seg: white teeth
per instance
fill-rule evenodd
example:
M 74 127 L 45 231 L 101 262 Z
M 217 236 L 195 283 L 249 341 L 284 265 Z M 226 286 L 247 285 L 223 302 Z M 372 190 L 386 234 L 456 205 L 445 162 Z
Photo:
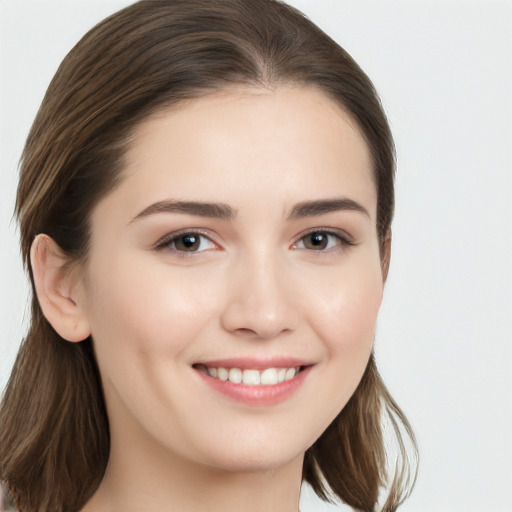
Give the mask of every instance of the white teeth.
M 297 371 L 297 369 L 295 368 L 288 368 L 285 373 L 285 375 L 284 380 L 286 381 L 291 379 L 296 375 Z
M 229 376 L 229 373 L 227 369 L 221 367 L 217 369 L 217 378 L 224 381 L 228 380 Z
M 262 370 L 233 368 L 227 369 L 223 367 L 207 367 L 200 365 L 197 367 L 204 373 L 214 378 L 224 381 L 229 381 L 235 384 L 243 384 L 249 386 L 265 385 L 263 386 L 275 385 L 293 379 L 299 371 L 301 367 L 282 368 L 269 368 Z
M 236 368 L 231 368 L 229 371 L 229 381 L 236 384 L 240 384 L 242 381 L 242 372 L 240 369 Z
M 252 370 L 248 369 L 250 370 L 244 370 L 243 373 L 243 384 L 248 385 L 260 385 L 260 372 L 256 370 Z
M 274 368 L 269 368 L 265 370 L 261 373 L 261 375 L 260 380 L 262 385 L 274 385 L 278 383 L 278 371 Z

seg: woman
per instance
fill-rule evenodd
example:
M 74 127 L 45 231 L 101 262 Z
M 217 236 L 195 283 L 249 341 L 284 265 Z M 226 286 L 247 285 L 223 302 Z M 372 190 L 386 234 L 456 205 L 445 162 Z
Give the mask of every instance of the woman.
M 0 471 L 21 510 L 254 510 L 297 511 L 301 481 L 306 480 L 323 499 L 338 499 L 358 510 L 373 511 L 382 499 L 382 510 L 394 511 L 408 494 L 412 480 L 399 428 L 415 442 L 408 423 L 379 378 L 372 351 L 376 320 L 389 263 L 393 201 L 394 152 L 388 124 L 371 82 L 347 53 L 297 11 L 273 0 L 140 1 L 94 27 L 66 57 L 49 88 L 25 146 L 17 200 L 22 250 L 34 291 L 31 329 L 20 350 L 0 411 Z M 385 416 L 391 419 L 403 457 L 389 477 L 382 429 Z

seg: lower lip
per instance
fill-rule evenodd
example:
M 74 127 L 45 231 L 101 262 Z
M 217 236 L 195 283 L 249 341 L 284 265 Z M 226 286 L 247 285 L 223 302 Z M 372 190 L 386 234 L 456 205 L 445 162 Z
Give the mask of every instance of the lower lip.
M 225 381 L 209 376 L 199 370 L 196 371 L 206 384 L 218 392 L 232 400 L 246 405 L 263 407 L 276 405 L 287 400 L 300 388 L 313 366 L 308 366 L 302 370 L 293 378 L 287 381 L 273 385 L 258 385 L 252 386 L 240 384 L 235 384 L 229 381 Z

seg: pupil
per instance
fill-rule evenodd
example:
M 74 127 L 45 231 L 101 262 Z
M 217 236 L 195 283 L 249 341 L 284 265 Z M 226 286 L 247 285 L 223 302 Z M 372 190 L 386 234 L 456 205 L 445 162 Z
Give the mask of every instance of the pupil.
M 315 247 L 316 248 L 323 248 L 326 246 L 327 238 L 325 234 L 319 233 L 312 233 L 310 236 L 310 240 L 311 246 Z
M 199 239 L 200 238 L 194 235 L 186 235 L 182 237 L 181 238 L 181 244 L 184 249 L 196 249 L 198 245 Z

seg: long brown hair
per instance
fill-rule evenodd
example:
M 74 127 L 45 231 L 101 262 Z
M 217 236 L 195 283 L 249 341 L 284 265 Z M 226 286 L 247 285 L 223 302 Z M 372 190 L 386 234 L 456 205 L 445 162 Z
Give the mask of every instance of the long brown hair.
M 52 237 L 72 261 L 81 262 L 87 257 L 90 215 L 95 205 L 118 184 L 124 156 L 134 130 L 149 114 L 230 86 L 276 87 L 282 84 L 317 87 L 341 106 L 356 121 L 370 149 L 378 198 L 377 233 L 382 244 L 388 232 L 394 209 L 394 147 L 387 120 L 371 81 L 345 51 L 297 10 L 275 0 L 144 0 L 114 14 L 93 28 L 67 55 L 51 83 L 30 132 L 22 156 L 16 211 L 20 225 L 22 254 L 33 286 L 31 327 L 22 344 L 0 407 L 0 479 L 6 480 L 22 511 L 73 511 L 81 509 L 101 482 L 109 456 L 109 427 L 91 338 L 77 344 L 64 341 L 45 320 L 35 294 L 29 253 L 34 236 L 43 232 Z M 416 475 L 407 457 L 404 436 L 410 439 L 415 457 L 416 446 L 410 425 L 382 383 L 372 354 L 358 389 L 338 416 L 306 454 L 302 476 L 323 499 L 339 499 L 359 511 L 374 512 L 383 486 L 389 487 L 383 511 L 394 511 L 410 491 Z M 393 476 L 389 476 L 382 422 L 388 417 L 398 440 L 399 456 Z

